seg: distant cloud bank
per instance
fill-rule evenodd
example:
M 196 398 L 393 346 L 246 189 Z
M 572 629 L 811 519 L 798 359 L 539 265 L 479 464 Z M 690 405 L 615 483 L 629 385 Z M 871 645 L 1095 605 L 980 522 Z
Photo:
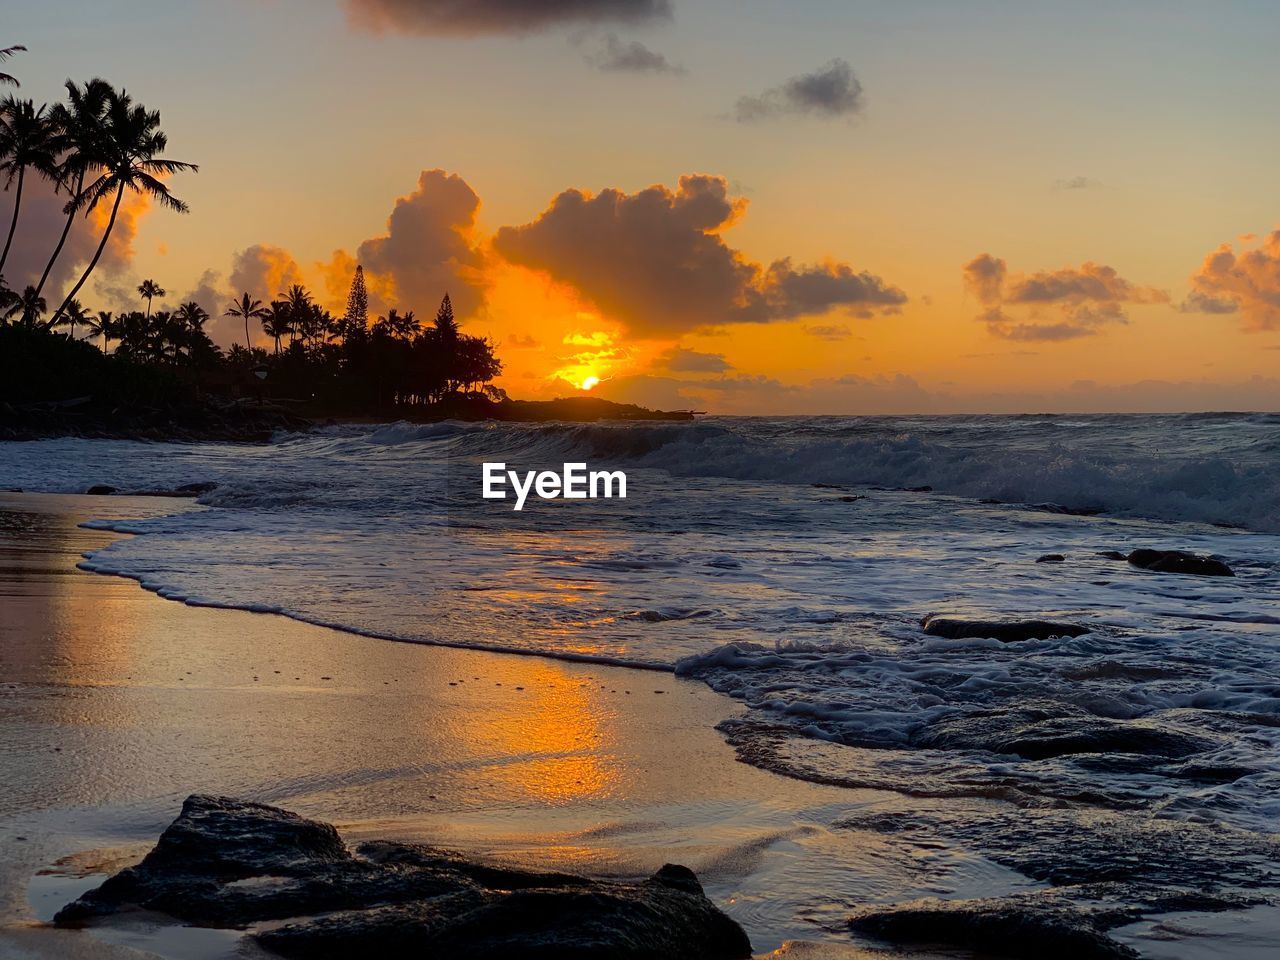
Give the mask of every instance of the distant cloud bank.
M 434 35 L 526 33 L 564 25 L 637 24 L 671 18 L 672 12 L 670 0 L 344 0 L 349 19 L 353 25 L 378 32 L 389 31 Z

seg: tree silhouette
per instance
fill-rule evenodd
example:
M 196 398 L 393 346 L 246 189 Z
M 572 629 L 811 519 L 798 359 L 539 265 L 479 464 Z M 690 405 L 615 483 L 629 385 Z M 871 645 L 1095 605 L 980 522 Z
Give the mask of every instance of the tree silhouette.
M 67 80 L 68 103 L 55 105 L 50 111 L 49 121 L 54 130 L 53 143 L 55 154 L 61 157 L 58 167 L 57 189 L 67 189 L 73 201 L 82 194 L 87 173 L 99 160 L 102 148 L 103 118 L 111 88 L 105 80 L 92 79 L 82 89 L 72 81 Z M 67 211 L 62 233 L 37 285 L 37 291 L 42 292 L 52 270 L 64 247 L 76 214 L 75 208 Z
M 17 319 L 23 326 L 34 327 L 43 315 L 47 307 L 45 300 L 37 293 L 34 286 L 27 286 L 21 295 L 13 295 L 7 299 L 3 314 L 3 318 L 11 322 Z
M 5 48 L 0 48 L 0 63 L 9 59 L 15 54 L 19 52 L 24 52 L 28 49 L 22 45 L 15 45 Z M 12 76 L 6 73 L 0 73 L 0 85 L 10 85 L 16 87 L 20 87 L 19 81 Z
M 51 130 L 45 115 L 46 106 L 36 108 L 32 100 L 18 100 L 10 96 L 0 102 L 0 176 L 4 176 L 6 192 L 16 182 L 14 207 L 6 241 L 0 256 L 1 275 L 11 248 L 20 214 L 26 173 L 29 168 L 56 181 L 57 176 Z
M 280 346 L 282 338 L 292 335 L 293 328 L 292 317 L 288 303 L 282 300 L 272 301 L 269 309 L 263 312 L 261 322 L 264 332 L 274 340 L 274 351 L 276 355 L 280 355 Z
M 450 297 L 446 291 L 435 318 L 435 327 L 442 337 L 448 340 L 457 339 L 459 332 L 459 328 L 455 319 Z
M 85 325 L 92 337 L 100 336 L 103 342 L 102 349 L 105 355 L 108 350 L 109 337 L 114 333 L 115 324 L 114 315 L 111 311 L 99 311 L 96 315 L 85 320 Z
M 67 306 L 60 318 L 56 321 L 55 326 L 69 326 L 69 338 L 75 340 L 75 330 L 77 325 L 86 326 L 90 318 L 78 300 L 73 300 Z
M 364 337 L 368 324 L 368 297 L 362 265 L 357 265 L 350 290 L 345 314 L 343 320 L 343 339 Z
M 253 299 L 248 292 L 244 292 L 239 301 L 234 301 L 228 308 L 224 315 L 243 319 L 245 327 L 246 349 L 252 351 L 252 345 L 249 328 L 250 320 L 259 319 L 266 316 L 268 312 L 262 305 L 261 301 Z
M 167 292 L 152 279 L 144 279 L 137 289 L 139 295 L 147 301 L 147 317 L 150 318 L 152 306 L 152 301 L 154 297 L 163 297 Z
M 160 113 L 133 103 L 127 93 L 111 91 L 103 123 L 101 174 L 67 205 L 68 210 L 84 210 L 86 217 L 104 198 L 115 195 L 111 213 L 100 243 L 86 270 L 68 294 L 58 312 L 77 295 L 96 267 L 111 235 L 126 189 L 148 196 L 176 212 L 185 213 L 190 208 L 173 194 L 158 177 L 185 171 L 197 172 L 199 168 L 193 164 L 160 158 L 168 144 L 167 136 L 159 129 Z

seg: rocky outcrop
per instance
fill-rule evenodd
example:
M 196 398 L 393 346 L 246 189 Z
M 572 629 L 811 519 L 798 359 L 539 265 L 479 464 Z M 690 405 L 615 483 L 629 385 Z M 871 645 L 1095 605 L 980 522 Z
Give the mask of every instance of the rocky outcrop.
M 851 930 L 894 943 L 957 947 L 990 956 L 1021 958 L 1035 957 L 1041 960 L 1127 960 L 1138 957 L 1137 952 L 1109 937 L 1104 930 L 1138 918 L 1136 912 L 1095 910 L 1063 903 L 1058 897 L 1032 894 L 998 899 L 949 901 L 926 899 L 883 907 L 868 907 L 855 913 L 849 921 Z
M 1131 552 L 1126 558 L 1131 565 L 1154 572 L 1207 576 L 1234 576 L 1233 570 L 1225 563 L 1211 557 L 1201 556 L 1182 551 L 1168 550 L 1139 549 Z
M 266 805 L 198 794 L 189 798 L 148 856 L 62 909 L 54 919 L 60 926 L 80 926 L 125 909 L 143 907 L 198 926 L 249 929 L 261 946 L 290 958 L 465 956 L 471 958 L 622 958 L 626 960 L 741 960 L 751 955 L 750 943 L 741 928 L 707 899 L 693 872 L 670 864 L 640 883 L 602 882 L 565 874 L 529 872 L 476 863 L 450 852 L 420 845 L 376 842 L 349 849 L 332 826 Z M 255 931 L 254 924 L 286 919 L 287 925 Z
M 950 639 L 971 639 L 989 638 L 1008 643 L 1037 639 L 1046 639 L 1058 637 L 1076 637 L 1091 632 L 1091 628 L 1080 624 L 1039 620 L 973 620 L 930 614 L 922 620 L 922 629 L 927 635 Z

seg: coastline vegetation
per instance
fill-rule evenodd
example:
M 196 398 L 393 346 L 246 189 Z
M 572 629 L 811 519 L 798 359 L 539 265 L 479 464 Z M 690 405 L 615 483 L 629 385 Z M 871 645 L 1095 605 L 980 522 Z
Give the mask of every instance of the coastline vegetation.
M 244 340 L 223 351 L 207 334 L 210 311 L 196 301 L 164 308 L 165 288 L 151 278 L 137 286 L 138 309 L 111 312 L 86 303 L 82 293 L 106 251 L 126 193 L 137 193 L 174 212 L 187 214 L 189 207 L 169 189 L 169 178 L 198 171 L 198 165 L 169 158 L 159 114 L 97 77 L 82 84 L 67 80 L 65 101 L 49 106 L 11 93 L 0 100 L 0 181 L 14 199 L 0 259 L 0 403 L 6 416 L 23 404 L 52 404 L 54 409 L 97 407 L 167 409 L 178 419 L 196 408 L 264 407 L 269 403 L 312 416 L 395 416 L 489 415 L 508 398 L 491 382 L 503 369 L 490 341 L 461 332 L 446 291 L 432 322 L 423 323 L 412 308 L 396 307 L 373 319 L 361 266 L 356 268 L 345 313 L 335 318 L 300 284 L 263 301 L 247 290 L 221 312 L 244 325 Z M 3 275 L 12 250 L 22 245 L 23 194 L 42 179 L 64 202 L 65 221 L 37 282 L 12 290 Z M 92 257 L 63 296 L 51 298 L 50 277 L 63 254 L 74 223 L 100 209 L 109 211 Z M 26 49 L 12 46 L 0 49 L 0 63 Z M 254 344 L 258 329 L 272 341 L 270 350 Z M 18 87 L 17 78 L 0 72 L 0 85 Z

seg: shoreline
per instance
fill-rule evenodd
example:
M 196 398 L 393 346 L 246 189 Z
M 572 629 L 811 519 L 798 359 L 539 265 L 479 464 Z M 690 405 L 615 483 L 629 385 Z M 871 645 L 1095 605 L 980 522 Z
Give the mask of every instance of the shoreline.
M 0 845 L 13 852 L 0 873 L 0 944 L 33 956 L 137 956 L 135 948 L 165 951 L 166 927 L 110 933 L 118 954 L 96 934 L 50 930 L 40 922 L 65 899 L 143 853 L 189 792 L 219 792 L 286 806 L 337 823 L 348 840 L 374 837 L 443 843 L 479 858 L 616 878 L 644 876 L 666 861 L 687 863 L 704 878 L 709 895 L 743 922 L 759 950 L 773 950 L 810 926 L 798 920 L 778 927 L 765 894 L 752 890 L 772 850 L 808 830 L 805 811 L 837 804 L 850 808 L 881 802 L 880 795 L 790 781 L 739 762 L 715 725 L 743 708 L 698 682 L 631 668 L 413 643 L 388 643 L 279 616 L 171 603 L 124 578 L 98 576 L 75 567 L 80 554 L 120 536 L 78 525 L 85 520 L 173 512 L 173 501 L 24 493 L 0 497 L 0 582 L 9 615 L 1 629 L 7 674 L 0 727 L 12 748 L 0 803 Z M 857 956 L 852 947 L 833 944 L 840 956 Z M 189 955 L 190 943 L 169 955 Z

